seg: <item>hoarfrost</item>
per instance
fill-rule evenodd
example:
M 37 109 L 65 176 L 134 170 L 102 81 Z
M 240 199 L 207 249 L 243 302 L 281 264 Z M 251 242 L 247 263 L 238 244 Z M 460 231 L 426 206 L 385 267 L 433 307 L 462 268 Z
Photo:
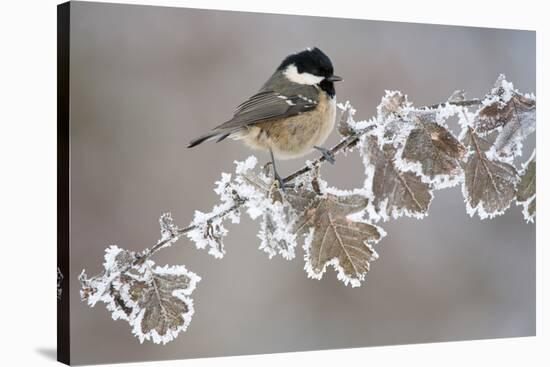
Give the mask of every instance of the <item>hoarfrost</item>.
M 193 302 L 190 296 L 201 278 L 194 273 L 187 270 L 183 265 L 158 267 L 150 260 L 139 261 L 136 253 L 122 249 L 116 246 L 111 246 L 106 249 L 103 273 L 89 278 L 83 269 L 79 277 L 81 284 L 81 298 L 92 307 L 99 302 L 105 303 L 114 320 L 122 319 L 128 322 L 132 329 L 133 334 L 142 342 L 146 340 L 151 340 L 155 343 L 166 343 L 172 340 L 182 331 L 186 330 L 194 313 Z
M 194 218 L 190 225 L 195 228 L 185 234 L 189 239 L 193 241 L 198 249 L 208 249 L 208 253 L 218 259 L 222 258 L 225 254 L 225 250 L 223 242 L 223 238 L 227 235 L 228 231 L 223 225 L 223 219 L 217 215 L 221 213 L 221 211 L 215 209 L 212 213 L 204 213 L 199 211 L 195 211 Z
M 514 166 L 514 158 L 521 154 L 522 141 L 535 130 L 536 100 L 533 94 L 521 94 L 501 75 L 492 90 L 481 100 L 465 101 L 464 91 L 455 91 L 445 103 L 416 109 L 400 91 L 387 91 L 377 108 L 377 115 L 368 120 L 355 121 L 355 110 L 349 101 L 337 105 L 341 112 L 338 130 L 344 138 L 333 150 L 345 154 L 358 147 L 365 169 L 364 186 L 350 190 L 343 190 L 330 186 L 320 176 L 320 160 L 306 161 L 305 167 L 291 175 L 293 187 L 281 191 L 268 165 L 259 168 L 257 157 L 251 156 L 243 161 L 235 161 L 234 173 L 223 173 L 213 189 L 220 199 L 210 212 L 196 211 L 190 226 L 182 229 L 176 226 L 170 213 L 165 213 L 159 219 L 161 237 L 155 245 L 139 253 L 111 246 L 105 250 L 103 272 L 90 278 L 83 269 L 80 276 L 82 300 L 92 307 L 99 302 L 104 303 L 114 319 L 127 320 L 136 338 L 166 344 L 187 328 L 194 313 L 193 301 L 190 296 L 201 278 L 181 265 L 159 267 L 149 258 L 157 251 L 172 244 L 184 234 L 200 249 L 206 249 L 210 255 L 220 259 L 225 253 L 223 239 L 228 233 L 226 222 L 240 223 L 241 208 L 254 220 L 259 220 L 259 248 L 271 258 L 278 255 L 288 260 L 293 259 L 299 241 L 304 251 L 305 270 L 309 278 L 321 279 L 329 265 L 334 268 L 340 281 L 353 287 L 360 286 L 372 264 L 378 257 L 374 247 L 387 233 L 374 223 L 405 215 L 420 219 L 427 215 L 435 190 L 461 183 L 467 213 L 485 219 L 504 213 L 513 201 L 522 207 L 526 221 L 532 222 L 536 213 L 536 165 L 534 152 L 518 173 Z M 446 124 L 451 116 L 457 116 L 462 130 L 457 139 Z
M 494 142 L 493 151 L 493 155 L 501 157 L 508 162 L 512 162 L 513 158 L 521 155 L 523 140 L 529 135 L 535 131 L 536 119 L 536 102 L 534 96 L 530 94 L 523 95 L 513 88 L 513 84 L 506 81 L 504 75 L 500 75 L 494 87 L 482 102 L 482 107 L 477 111 L 476 116 L 475 127 L 477 132 L 482 134 L 493 131 L 497 131 L 498 133 Z
M 517 188 L 516 202 L 523 207 L 522 211 L 527 222 L 533 222 L 536 212 L 536 163 L 535 150 L 533 150 L 531 156 L 527 162 L 523 164 L 520 173 L 519 171 L 520 179 Z
M 161 215 L 159 221 L 161 237 L 157 243 L 164 243 L 164 247 L 171 246 L 175 242 L 176 242 L 179 237 L 178 228 L 174 223 L 171 213 L 168 212 Z

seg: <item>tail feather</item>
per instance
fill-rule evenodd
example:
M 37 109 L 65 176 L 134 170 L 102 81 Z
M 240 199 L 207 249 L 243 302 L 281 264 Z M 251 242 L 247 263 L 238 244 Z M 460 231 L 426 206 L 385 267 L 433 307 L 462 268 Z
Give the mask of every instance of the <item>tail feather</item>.
M 217 143 L 223 140 L 229 136 L 230 134 L 231 133 L 226 133 L 222 135 L 216 140 L 216 144 Z
M 191 148 L 196 146 L 206 141 L 211 140 L 216 137 L 220 135 L 220 133 L 218 132 L 211 132 L 206 134 L 205 134 L 194 139 L 189 142 L 188 148 Z

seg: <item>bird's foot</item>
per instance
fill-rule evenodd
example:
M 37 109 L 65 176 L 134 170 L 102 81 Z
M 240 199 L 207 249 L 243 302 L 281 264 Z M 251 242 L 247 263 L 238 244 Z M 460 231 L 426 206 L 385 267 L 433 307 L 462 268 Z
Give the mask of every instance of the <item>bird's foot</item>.
M 334 154 L 328 149 L 324 148 L 325 147 L 314 146 L 314 148 L 318 150 L 322 154 L 326 161 L 327 161 L 331 164 L 334 164 L 335 162 Z
M 286 189 L 288 188 L 290 189 L 294 188 L 294 184 L 289 183 L 285 183 L 283 178 L 275 171 L 274 174 L 275 181 L 283 193 L 286 193 Z

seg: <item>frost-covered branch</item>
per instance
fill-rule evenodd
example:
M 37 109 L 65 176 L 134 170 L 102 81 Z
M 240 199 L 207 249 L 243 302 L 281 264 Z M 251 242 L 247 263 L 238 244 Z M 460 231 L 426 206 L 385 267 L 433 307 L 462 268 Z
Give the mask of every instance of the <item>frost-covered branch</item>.
M 103 273 L 92 277 L 81 274 L 81 297 L 92 307 L 99 301 L 106 304 L 114 319 L 126 319 L 139 341 L 150 340 L 166 344 L 187 328 L 194 312 L 191 294 L 201 278 L 181 265 L 158 267 L 151 259 L 155 253 L 173 244 L 185 235 L 199 249 L 206 249 L 210 255 L 220 259 L 225 255 L 224 238 L 228 233 L 226 222 L 239 223 L 241 212 L 245 212 L 254 220 L 259 220 L 259 248 L 271 258 L 278 255 L 288 260 L 295 259 L 298 245 L 304 250 L 305 269 L 308 277 L 320 279 L 330 265 L 341 281 L 354 287 L 362 284 L 373 260 L 379 258 L 374 247 L 386 234 L 378 223 L 405 216 L 421 219 L 426 216 L 436 191 L 461 184 L 467 214 L 484 219 L 502 215 L 514 201 L 521 206 L 527 223 L 533 221 L 536 209 L 536 174 L 535 153 L 517 169 L 514 162 L 522 153 L 522 143 L 535 129 L 535 95 L 520 93 L 501 75 L 492 90 L 484 98 L 466 100 L 463 91 L 456 91 L 444 102 L 430 106 L 414 107 L 400 91 L 387 91 L 377 109 L 377 115 L 369 120 L 354 121 L 355 111 L 349 102 L 337 105 L 342 112 L 337 128 L 343 139 L 330 150 L 335 156 L 343 152 L 358 151 L 365 168 L 364 186 L 351 190 L 340 190 L 331 186 L 320 176 L 320 168 L 326 158 L 321 156 L 282 180 L 293 184 L 292 188 L 281 191 L 268 165 L 260 166 L 254 155 L 236 164 L 234 174 L 223 173 L 214 190 L 221 200 L 209 213 L 196 211 L 189 226 L 178 229 L 169 213 L 159 217 L 161 237 L 154 245 L 138 253 L 112 246 L 106 249 Z M 456 137 L 446 124 L 452 116 L 457 117 L 462 132 Z

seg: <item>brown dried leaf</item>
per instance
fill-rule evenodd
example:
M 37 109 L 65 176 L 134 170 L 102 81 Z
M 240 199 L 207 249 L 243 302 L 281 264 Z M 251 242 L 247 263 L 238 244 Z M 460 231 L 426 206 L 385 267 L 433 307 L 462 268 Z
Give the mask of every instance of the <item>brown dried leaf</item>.
M 517 187 L 516 201 L 523 206 L 523 212 L 525 220 L 528 222 L 532 221 L 536 213 L 536 160 L 534 152 L 532 156 L 525 166 L 521 173 L 521 177 Z
M 372 193 L 372 198 L 371 202 L 374 207 L 375 211 L 385 219 L 392 217 L 396 218 L 404 214 L 419 218 L 424 216 L 427 212 L 430 203 L 433 197 L 431 190 L 430 184 L 422 182 L 421 177 L 413 172 L 402 172 L 395 167 L 394 161 L 396 150 L 391 144 L 385 144 L 381 150 L 376 136 L 367 136 L 364 145 L 364 163 L 367 168 L 368 176 L 367 181 L 368 188 Z
M 444 127 L 435 122 L 433 114 L 418 116 L 416 120 L 417 127 L 413 128 L 409 134 L 404 147 L 401 158 L 405 164 L 412 163 L 421 166 L 420 173 L 425 176 L 431 181 L 450 181 L 449 186 L 456 176 L 460 174 L 460 162 L 464 157 L 466 150 L 462 144 Z
M 112 245 L 106 249 L 103 273 L 89 278 L 84 271 L 80 274 L 82 300 L 92 307 L 98 302 L 103 302 L 112 313 L 113 319 L 123 319 L 129 323 L 135 336 L 139 338 L 141 342 L 152 339 L 156 343 L 166 343 L 176 338 L 180 331 L 185 331 L 194 312 L 192 301 L 188 296 L 193 292 L 200 277 L 189 271 L 183 266 L 175 266 L 153 267 L 155 262 L 145 259 L 140 262 L 134 253 Z
M 503 127 L 511 122 L 516 121 L 527 123 L 534 119 L 536 112 L 536 101 L 514 92 L 511 98 L 506 102 L 496 99 L 490 104 L 484 106 L 478 111 L 476 123 L 476 131 L 483 133 L 491 131 L 499 127 Z
M 346 104 L 341 112 L 340 118 L 338 123 L 337 126 L 338 131 L 342 136 L 346 137 L 353 134 L 354 130 L 351 125 L 350 127 L 349 121 L 353 116 L 354 111 L 350 104 Z
M 176 267 L 152 268 L 147 265 L 147 269 L 143 278 L 134 273 L 133 276 L 122 274 L 120 282 L 128 286 L 122 286 L 119 291 L 123 300 L 131 300 L 131 302 L 126 302 L 126 306 L 133 309 L 133 313 L 136 317 L 134 321 L 134 333 L 142 340 L 152 338 L 155 343 L 171 341 L 178 332 L 186 329 L 193 312 L 192 301 L 184 295 L 190 294 L 194 288 L 196 280 L 182 267 Z M 142 318 L 138 317 L 143 312 Z
M 509 159 L 521 154 L 522 141 L 530 134 L 535 131 L 536 125 L 536 103 L 535 99 L 523 95 L 514 90 L 512 84 L 507 82 L 502 74 L 498 79 L 493 89 L 486 97 L 484 104 L 476 114 L 475 125 L 476 132 L 485 133 L 498 130 L 498 134 L 495 141 L 494 146 L 495 152 L 501 156 Z
M 387 91 L 377 108 L 378 116 L 380 119 L 385 120 L 391 117 L 399 117 L 403 114 L 404 110 L 409 104 L 406 95 L 404 95 L 399 91 Z
M 532 218 L 535 216 L 536 212 L 536 198 L 533 198 L 527 207 L 527 212 L 528 218 Z
M 490 218 L 504 213 L 514 198 L 516 193 L 517 173 L 515 169 L 512 165 L 496 160 L 492 160 L 488 158 L 486 153 L 491 147 L 491 143 L 478 135 L 469 127 L 466 137 L 466 145 L 471 148 L 472 152 L 466 161 L 463 165 L 464 173 L 463 194 L 466 201 L 468 213 L 472 216 L 477 212 L 481 219 Z
M 366 223 L 348 218 L 350 214 L 359 212 L 367 206 L 368 201 L 363 195 L 347 195 L 341 196 L 328 193 L 316 198 L 297 223 L 295 227 L 295 234 L 307 234 L 305 247 L 306 270 L 309 276 L 317 279 L 321 278 L 326 269 L 327 265 L 333 265 L 338 273 L 338 278 L 346 284 L 351 283 L 352 286 L 359 286 L 370 266 L 370 262 L 375 260 L 378 256 L 371 245 L 379 241 L 383 235 L 383 231 L 379 227 Z
M 517 187 L 517 202 L 525 202 L 529 200 L 536 195 L 536 159 L 534 155 L 528 162 L 525 169 L 522 173 L 521 178 Z
M 289 189 L 288 188 L 286 193 L 285 198 L 290 205 L 296 213 L 303 213 L 312 203 L 318 195 L 315 191 L 309 190 L 302 186 Z
M 461 102 L 465 100 L 465 91 L 463 90 L 455 90 L 447 100 L 447 102 L 451 103 L 454 102 Z

